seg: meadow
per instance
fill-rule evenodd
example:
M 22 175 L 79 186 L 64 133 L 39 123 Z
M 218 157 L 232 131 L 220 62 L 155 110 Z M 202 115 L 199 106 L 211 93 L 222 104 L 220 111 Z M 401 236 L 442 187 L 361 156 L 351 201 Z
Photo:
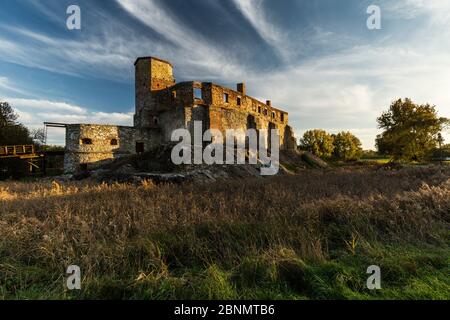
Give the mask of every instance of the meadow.
M 60 183 L 50 181 L 24 182 L 0 182 L 0 298 L 5 299 L 450 299 L 449 267 L 450 177 L 450 166 L 405 167 L 396 169 L 380 167 L 371 167 L 306 170 L 296 175 L 261 178 L 221 180 L 216 182 L 154 185 L 151 181 L 139 185 L 121 184 L 100 184 L 87 181 Z M 73 264 L 80 266 L 82 274 L 82 290 L 69 291 L 66 287 L 66 268 Z M 381 267 L 381 290 L 370 290 L 366 288 L 367 268 L 370 264 Z

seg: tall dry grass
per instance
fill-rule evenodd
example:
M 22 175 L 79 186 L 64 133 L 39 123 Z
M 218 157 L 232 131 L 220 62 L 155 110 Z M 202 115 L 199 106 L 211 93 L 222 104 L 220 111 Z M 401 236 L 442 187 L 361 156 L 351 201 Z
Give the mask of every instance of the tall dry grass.
M 4 297 L 21 297 L 21 292 L 43 283 L 63 297 L 66 293 L 62 286 L 65 268 L 74 263 L 82 268 L 84 282 L 95 287 L 100 278 L 129 281 L 148 285 L 152 281 L 156 288 L 151 297 L 157 297 L 161 288 L 158 279 L 171 279 L 177 275 L 181 287 L 190 285 L 183 280 L 183 271 L 199 269 L 217 276 L 216 267 L 222 270 L 239 270 L 250 259 L 277 259 L 285 262 L 287 256 L 317 263 L 331 260 L 340 252 L 347 252 L 352 255 L 372 247 L 374 243 L 446 247 L 450 217 L 450 168 L 430 167 L 426 168 L 406 168 L 398 171 L 370 170 L 365 169 L 351 170 L 306 171 L 297 176 L 221 181 L 208 184 L 158 185 L 146 181 L 139 186 L 116 184 L 38 182 L 34 183 L 6 182 L 0 183 L 0 286 Z M 103 291 L 94 291 L 93 297 L 102 297 Z M 134 294 L 121 292 L 121 296 L 128 297 Z M 196 297 L 195 290 L 187 297 Z M 36 297 L 52 296 L 43 294 Z

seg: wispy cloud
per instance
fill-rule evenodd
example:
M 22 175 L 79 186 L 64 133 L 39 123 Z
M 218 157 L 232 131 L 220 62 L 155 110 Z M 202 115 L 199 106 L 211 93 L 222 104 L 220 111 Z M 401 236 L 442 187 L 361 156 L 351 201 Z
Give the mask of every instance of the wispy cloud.
M 19 108 L 24 108 L 28 110 L 34 110 L 42 112 L 44 111 L 48 112 L 57 113 L 65 112 L 78 115 L 83 115 L 87 113 L 86 109 L 79 106 L 74 105 L 64 102 L 58 102 L 46 100 L 27 99 L 11 98 L 4 99 L 10 103 L 10 104 Z
M 197 71 L 197 76 L 201 76 L 198 73 L 208 74 L 210 78 L 218 77 L 227 74 L 245 74 L 247 70 L 245 66 L 234 59 L 231 51 L 226 51 L 213 45 L 204 37 L 199 33 L 184 24 L 161 5 L 158 1 L 150 0 L 116 0 L 124 9 L 137 19 L 168 40 L 176 46 L 175 50 L 168 52 L 168 57 L 178 58 L 182 59 L 184 66 L 184 76 L 193 76 L 192 69 Z
M 433 23 L 448 23 L 448 19 L 450 12 L 450 4 L 448 1 L 436 0 L 400 0 L 394 1 L 382 0 L 378 0 L 383 9 L 387 10 L 391 16 L 398 17 L 406 19 L 413 19 L 419 16 L 429 14 L 433 15 L 434 19 Z
M 74 40 L 52 37 L 30 30 L 19 27 L 9 27 L 8 25 L 7 30 L 12 34 L 11 38 L 15 37 L 19 37 L 22 41 L 13 42 L 9 39 L 0 39 L 0 44 L 7 44 L 5 45 L 0 45 L 1 60 L 18 64 L 29 67 L 41 69 L 57 73 L 79 76 L 95 75 L 97 76 L 110 77 L 113 79 L 123 80 L 130 78 L 122 76 L 128 73 L 133 60 L 133 53 L 126 49 L 128 44 L 125 38 L 115 37 L 111 35 L 105 34 L 101 36 L 96 35 L 86 39 L 78 39 Z M 136 45 L 132 47 L 136 50 L 140 47 Z M 115 76 L 120 75 L 119 79 L 111 75 Z M 130 42 L 134 41 L 131 36 Z
M 9 92 L 17 93 L 23 95 L 27 94 L 25 91 L 18 88 L 6 77 L 4 77 L 0 76 L 0 94 L 5 91 L 8 93 Z
M 0 36 L 0 60 L 57 73 L 80 77 L 92 76 L 126 82 L 132 81 L 133 71 L 133 63 L 138 56 L 155 55 L 176 61 L 183 60 L 182 77 L 207 77 L 211 79 L 220 78 L 225 74 L 232 74 L 237 75 L 246 73 L 246 66 L 233 57 L 232 53 L 224 50 L 213 45 L 199 33 L 190 29 L 179 21 L 159 4 L 154 1 L 132 0 L 116 0 L 122 8 L 166 40 L 151 36 L 148 32 L 140 32 L 111 17 L 100 14 L 96 26 L 84 31 L 79 35 L 61 37 L 53 36 L 18 26 L 0 25 L 0 30 L 4 31 Z M 40 3 L 39 7 L 44 10 L 45 6 Z
M 277 28 L 269 22 L 263 7 L 264 0 L 233 0 L 236 6 L 247 19 L 263 39 L 269 44 L 281 42 L 282 31 Z
M 235 5 L 249 22 L 265 42 L 271 46 L 278 53 L 280 57 L 286 60 L 292 55 L 292 49 L 293 49 L 285 35 L 287 32 L 282 30 L 272 23 L 271 23 L 266 11 L 264 9 L 264 0 L 233 0 Z

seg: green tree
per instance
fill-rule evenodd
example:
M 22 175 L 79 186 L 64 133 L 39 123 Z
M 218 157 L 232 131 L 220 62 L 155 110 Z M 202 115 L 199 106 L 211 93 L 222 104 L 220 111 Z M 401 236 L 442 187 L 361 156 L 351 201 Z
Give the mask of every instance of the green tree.
M 30 136 L 30 132 L 26 127 L 21 124 L 17 122 L 17 115 L 12 108 L 7 102 L 0 102 L 0 145 L 7 145 L 28 144 L 32 144 L 33 140 Z
M 304 150 L 308 151 L 319 157 L 326 158 L 331 157 L 334 148 L 333 143 L 333 137 L 325 131 L 318 129 L 310 130 L 305 132 L 300 142 L 300 147 Z
M 392 103 L 388 111 L 384 112 L 377 120 L 379 128 L 384 130 L 381 134 L 377 136 L 376 143 L 378 150 L 380 153 L 392 156 L 393 160 L 400 161 L 421 161 L 427 158 L 436 147 L 439 139 L 439 134 L 442 130 L 444 125 L 448 123 L 448 119 L 438 117 L 436 107 L 428 104 L 420 105 L 413 103 L 410 99 L 406 98 L 405 100 L 400 99 Z
M 4 102 L 0 101 L 0 127 L 3 127 L 9 125 L 14 124 L 17 119 L 17 115 L 14 112 L 11 106 L 6 102 Z
M 344 132 L 344 131 L 332 136 L 334 138 L 333 142 L 334 148 L 333 155 L 338 159 L 347 161 L 350 160 L 356 160 L 361 157 L 362 153 L 361 142 L 356 136 L 349 132 Z

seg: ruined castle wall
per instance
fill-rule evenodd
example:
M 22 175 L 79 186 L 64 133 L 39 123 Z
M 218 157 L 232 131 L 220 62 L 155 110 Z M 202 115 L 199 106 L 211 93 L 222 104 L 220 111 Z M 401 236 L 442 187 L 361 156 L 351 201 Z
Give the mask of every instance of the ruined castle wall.
M 168 88 L 157 93 L 156 96 L 156 109 L 155 116 L 157 120 L 156 128 L 158 129 L 160 133 L 161 143 L 169 142 L 171 139 L 172 132 L 177 129 L 188 127 L 189 117 L 191 117 L 192 111 L 196 102 L 197 102 L 194 98 L 194 87 L 198 87 L 200 83 L 188 82 L 184 82 Z
M 137 127 L 142 127 L 146 124 L 143 121 L 143 114 L 146 109 L 150 108 L 151 104 L 151 83 L 150 64 L 149 60 L 142 59 L 135 62 L 135 108 L 134 125 Z
M 280 148 L 287 148 L 292 146 L 292 130 L 286 130 L 288 122 L 288 114 L 266 103 L 265 104 L 240 92 L 212 84 L 210 86 L 210 98 L 212 103 L 209 109 L 210 113 L 210 128 L 218 129 L 224 134 L 227 129 L 241 129 L 245 130 L 250 127 L 249 122 L 254 122 L 254 129 L 278 129 L 280 137 Z
M 134 126 L 140 128 L 151 128 L 153 125 L 152 119 L 155 111 L 157 110 L 158 104 L 156 99 L 159 92 L 175 85 L 175 80 L 173 74 L 173 67 L 169 62 L 154 58 L 148 57 L 138 59 L 135 64 L 135 88 L 136 110 L 134 120 Z
M 108 125 L 100 125 L 78 124 L 76 125 L 68 125 L 66 135 L 66 147 L 65 162 L 64 166 L 67 173 L 72 173 L 86 169 L 93 169 L 116 158 L 126 155 L 134 154 L 135 150 L 135 132 L 133 127 L 129 127 Z
M 177 106 L 170 110 L 165 112 L 161 113 L 159 117 L 160 121 L 161 133 L 162 142 L 170 142 L 172 133 L 175 129 L 185 128 L 185 117 L 184 108 Z
M 151 61 L 150 72 L 152 81 L 151 86 L 151 91 L 159 91 L 174 85 L 175 84 L 175 80 L 173 76 L 173 68 L 171 64 L 165 61 L 153 58 Z

